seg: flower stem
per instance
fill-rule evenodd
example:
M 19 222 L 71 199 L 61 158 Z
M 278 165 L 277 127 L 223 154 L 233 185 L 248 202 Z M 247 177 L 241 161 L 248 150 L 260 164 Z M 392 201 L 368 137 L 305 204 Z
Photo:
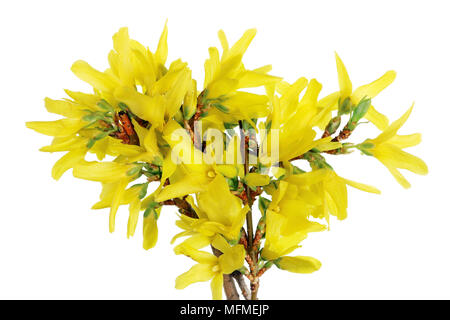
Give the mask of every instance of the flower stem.
M 252 208 L 253 202 L 250 189 L 246 183 L 244 183 L 244 187 L 246 195 L 246 201 L 249 207 L 249 211 L 246 215 L 248 252 L 250 257 L 251 263 L 253 266 L 257 266 L 258 259 L 257 254 L 254 249 L 254 233 L 252 215 Z M 249 172 L 249 136 L 245 134 L 242 121 L 239 121 L 239 125 L 241 136 L 241 143 L 243 147 L 244 163 L 244 175 L 247 175 Z M 254 281 L 251 281 L 251 300 L 257 300 L 257 293 L 259 286 L 259 282 L 256 276 L 258 270 L 254 267 L 252 271 L 254 277 Z

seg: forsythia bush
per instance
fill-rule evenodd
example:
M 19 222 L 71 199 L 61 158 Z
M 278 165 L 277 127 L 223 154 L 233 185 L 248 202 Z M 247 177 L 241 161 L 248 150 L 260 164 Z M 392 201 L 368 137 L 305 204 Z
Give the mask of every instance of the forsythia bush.
M 210 280 L 213 299 L 221 299 L 223 287 L 229 300 L 238 298 L 236 283 L 246 299 L 256 299 L 260 277 L 272 266 L 295 273 L 310 273 L 320 269 L 321 263 L 313 257 L 290 255 L 310 233 L 327 230 L 331 215 L 340 220 L 347 218 L 347 186 L 373 193 L 380 193 L 376 188 L 346 179 L 337 174 L 328 162 L 335 156 L 347 154 L 356 149 L 364 155 L 377 158 L 404 188 L 411 186 L 398 169 L 406 169 L 418 174 L 427 174 L 427 167 L 424 161 L 402 150 L 420 143 L 420 134 L 399 135 L 398 131 L 409 117 L 412 107 L 398 120 L 391 122 L 372 105 L 372 100 L 395 79 L 395 71 L 389 71 L 373 82 L 354 88 L 342 60 L 336 55 L 337 70 L 340 90 L 319 99 L 322 85 L 315 79 L 300 78 L 292 84 L 268 73 L 271 69 L 270 65 L 251 70 L 245 68 L 242 57 L 257 31 L 249 30 L 231 47 L 223 31 L 218 32 L 223 52 L 214 47 L 209 48 L 209 57 L 205 63 L 205 76 L 202 88 L 193 78 L 187 64 L 181 60 L 166 63 L 168 53 L 166 25 L 155 52 L 129 37 L 127 28 L 120 29 L 113 37 L 113 50 L 108 54 L 109 68 L 102 73 L 83 61 L 74 62 L 72 69 L 76 76 L 93 87 L 92 94 L 65 90 L 69 98 L 59 100 L 45 99 L 46 111 L 63 116 L 61 120 L 28 122 L 26 126 L 40 133 L 54 137 L 51 144 L 39 150 L 47 152 L 65 152 L 53 167 L 52 176 L 57 180 L 72 167 L 74 177 L 102 183 L 100 199 L 92 209 L 109 208 L 109 230 L 114 231 L 116 214 L 120 206 L 127 205 L 129 209 L 127 236 L 133 236 L 140 216 L 143 211 L 143 247 L 147 250 L 155 246 L 158 236 L 157 222 L 163 206 L 176 206 L 179 210 L 177 225 L 181 230 L 172 240 L 185 239 L 174 248 L 175 254 L 183 254 L 199 263 L 176 279 L 176 288 L 181 289 L 195 282 Z M 345 142 L 359 125 L 364 118 L 382 131 L 378 136 L 354 143 Z M 308 172 L 297 166 L 302 162 L 310 165 Z M 260 87 L 260 94 L 252 93 L 245 89 Z M 260 214 L 252 213 L 253 204 L 258 205 Z M 98 161 L 86 161 L 87 154 L 96 157 Z M 150 193 L 147 188 L 153 181 L 155 186 Z M 250 288 L 245 284 L 244 277 L 250 280 Z M 213 253 L 205 252 L 210 246 Z

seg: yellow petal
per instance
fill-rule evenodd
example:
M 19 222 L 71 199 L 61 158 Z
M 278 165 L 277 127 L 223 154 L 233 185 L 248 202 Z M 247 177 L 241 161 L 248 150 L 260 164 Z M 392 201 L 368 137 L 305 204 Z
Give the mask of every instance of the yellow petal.
M 52 172 L 52 176 L 55 180 L 59 180 L 62 175 L 68 170 L 73 167 L 81 161 L 83 160 L 86 154 L 87 150 L 86 148 L 79 148 L 81 149 L 71 151 L 69 152 L 57 161 L 53 167 Z
M 113 37 L 114 48 L 118 54 L 119 60 L 118 69 L 118 73 L 121 83 L 125 86 L 132 87 L 134 84 L 133 73 L 131 61 L 131 57 L 130 39 L 128 33 L 128 28 L 125 27 L 120 29 Z
M 308 83 L 308 79 L 301 77 L 295 82 L 287 88 L 281 97 L 280 100 L 281 105 L 283 105 L 282 118 L 291 116 L 293 112 L 295 112 L 298 104 L 299 98 L 300 93 L 305 89 Z
M 342 147 L 342 144 L 339 142 L 331 142 L 333 141 L 327 142 L 325 141 L 319 144 L 315 147 L 317 149 L 321 152 L 325 151 L 334 150 Z
M 108 183 L 115 182 L 123 178 L 128 177 L 127 172 L 135 167 L 135 165 L 127 165 L 115 162 L 84 162 L 77 164 L 74 168 L 73 173 L 74 177 L 82 179 L 101 182 Z
M 231 248 L 230 244 L 221 236 L 220 235 L 216 235 L 212 240 L 211 245 L 215 248 L 223 253 L 228 252 Z
M 114 88 L 118 86 L 118 82 L 113 78 L 107 74 L 99 71 L 91 67 L 87 62 L 79 60 L 75 62 L 72 66 L 71 70 L 77 77 L 86 82 L 96 89 L 100 91 L 109 92 L 113 93 Z
M 378 79 L 368 84 L 359 87 L 353 92 L 352 97 L 352 102 L 357 103 L 362 99 L 366 97 L 372 99 L 388 86 L 394 81 L 396 76 L 396 72 L 391 70 L 387 72 L 382 76 Z
M 206 213 L 210 221 L 218 222 L 226 226 L 231 226 L 236 219 L 241 215 L 241 201 L 230 192 L 228 184 L 225 178 L 221 175 L 216 175 L 213 181 L 209 184 L 206 192 L 203 192 L 198 195 L 198 202 L 200 210 Z
M 260 186 L 264 186 L 270 183 L 270 177 L 267 175 L 265 175 L 257 173 L 250 173 L 246 175 L 245 180 L 248 185 L 253 187 Z
M 387 164 L 385 164 L 389 171 L 397 181 L 400 185 L 406 189 L 408 189 L 412 186 L 411 185 L 401 173 L 394 167 L 390 166 Z
M 333 209 L 331 214 L 336 215 L 336 217 L 340 220 L 346 219 L 347 215 L 348 200 L 347 193 L 347 188 L 344 182 L 340 179 L 337 176 L 333 171 L 330 179 L 326 180 L 325 187 L 330 200 L 328 204 L 330 206 L 331 204 L 330 211 Z
M 396 135 L 398 130 L 402 127 L 409 117 L 413 109 L 414 105 L 414 103 L 399 119 L 395 121 L 388 127 L 376 138 L 370 141 L 376 145 L 381 143 L 387 141 Z
M 376 188 L 369 185 L 364 184 L 360 183 L 350 180 L 342 178 L 341 178 L 346 184 L 362 191 L 368 192 L 370 193 L 381 194 L 381 191 Z
M 287 179 L 287 181 L 294 184 L 307 186 L 318 183 L 322 181 L 326 178 L 327 178 L 330 172 L 330 170 L 326 169 L 317 169 L 319 170 L 314 170 L 310 172 L 303 173 L 289 176 Z
M 248 70 L 241 74 L 239 81 L 238 87 L 241 88 L 248 88 L 257 87 L 270 84 L 275 83 L 281 80 L 281 78 L 266 74 L 253 71 L 248 71 Z
M 365 116 L 363 117 L 372 123 L 380 130 L 385 130 L 388 126 L 389 125 L 389 121 L 387 117 L 381 113 L 376 110 L 373 106 L 370 106 Z
M 158 233 L 157 220 L 159 216 L 160 208 L 158 208 L 149 213 L 147 217 L 144 217 L 143 230 L 143 248 L 146 250 L 153 248 L 156 244 L 158 237 Z
M 166 97 L 167 99 L 165 115 L 169 118 L 173 117 L 180 108 L 182 104 L 184 98 L 191 84 L 191 79 L 190 70 L 184 69 L 180 74 L 180 75 L 176 80 L 171 89 L 167 92 Z
M 213 278 L 216 274 L 212 271 L 212 267 L 207 264 L 198 264 L 193 266 L 190 270 L 182 274 L 176 278 L 175 289 L 183 289 L 193 283 L 197 282 L 201 282 L 208 281 Z
M 116 214 L 121 202 L 122 198 L 122 197 L 129 182 L 128 178 L 124 178 L 117 183 L 115 188 L 114 193 L 113 199 L 111 203 L 111 206 L 109 218 L 109 230 L 111 233 L 114 232 L 115 228 L 115 218 Z
M 221 255 L 219 257 L 219 263 L 221 270 L 224 274 L 230 274 L 234 271 L 242 267 L 243 266 L 246 253 L 243 245 L 238 244 L 234 246 Z
M 168 53 L 167 35 L 168 37 L 167 19 L 162 33 L 160 37 L 156 52 L 155 53 L 155 57 L 158 63 L 164 66 L 167 59 Z
M 84 127 L 86 123 L 77 119 L 61 119 L 54 121 L 41 121 L 27 122 L 26 125 L 27 127 L 36 131 L 42 134 L 51 136 L 60 137 L 69 136 L 77 133 L 80 129 Z
M 214 255 L 208 252 L 202 251 L 195 249 L 184 243 L 182 243 L 176 247 L 175 252 L 177 254 L 182 254 L 190 258 L 199 263 L 204 264 L 216 264 L 217 262 L 217 257 Z
M 421 136 L 420 132 L 415 134 L 405 135 L 396 135 L 392 137 L 388 142 L 402 149 L 418 145 L 421 141 Z
M 206 236 L 202 234 L 197 233 L 182 242 L 182 245 L 188 246 L 193 248 L 196 249 L 201 249 L 211 244 L 211 238 Z M 177 245 L 174 249 L 175 253 L 178 254 Z
M 128 238 L 134 236 L 136 228 L 138 221 L 141 205 L 141 201 L 138 197 L 134 199 L 133 200 L 129 206 L 129 217 L 127 227 L 127 236 Z
M 78 103 L 83 106 L 87 107 L 92 110 L 96 110 L 96 106 L 97 104 L 101 99 L 101 97 L 97 95 L 92 94 L 88 94 L 81 92 L 76 92 L 65 89 L 66 94 Z
M 123 102 L 129 106 L 131 111 L 135 114 L 142 119 L 149 121 L 151 124 L 158 128 L 163 124 L 164 120 L 165 105 L 165 101 L 163 96 L 159 96 L 150 97 L 146 95 L 142 94 L 138 92 L 133 89 L 124 87 L 120 87 L 115 90 L 114 94 L 117 99 Z
M 229 49 L 229 45 L 225 34 L 223 30 L 219 30 L 218 33 L 219 40 L 220 40 L 224 55 Z
M 215 275 L 211 281 L 211 286 L 212 296 L 213 300 L 222 300 L 223 288 L 223 275 L 220 273 L 219 273 Z
M 230 49 L 227 53 L 223 55 L 223 59 L 226 59 L 232 57 L 241 55 L 242 56 L 245 52 L 256 34 L 256 29 L 248 29 L 243 35 Z
M 232 178 L 236 177 L 238 173 L 238 169 L 235 167 L 237 166 L 224 164 L 222 165 L 216 165 L 215 170 L 224 176 L 228 178 Z
M 76 150 L 81 148 L 81 149 L 87 145 L 89 139 L 88 138 L 72 135 L 71 136 L 61 137 L 55 137 L 52 142 L 50 146 L 45 146 L 38 150 L 45 152 L 54 152 L 69 151 Z
M 320 269 L 321 265 L 320 261 L 312 257 L 304 256 L 298 256 L 292 257 L 286 256 L 281 258 L 281 259 L 277 264 L 280 269 L 296 273 L 312 273 Z
M 374 156 L 385 163 L 387 163 L 391 166 L 402 169 L 405 169 L 417 174 L 425 175 L 429 172 L 427 166 L 423 160 L 402 150 L 398 147 L 388 143 L 386 143 L 380 146 L 379 146 L 374 149 Z
M 348 97 L 352 94 L 352 84 L 345 66 L 340 58 L 337 53 L 335 53 L 336 63 L 338 75 L 339 85 L 341 94 L 341 98 L 344 99 Z
M 196 182 L 196 181 L 189 177 L 182 178 L 183 179 L 164 187 L 161 191 L 155 198 L 156 201 L 159 202 L 184 196 L 190 194 L 196 193 L 205 190 L 206 186 L 201 183 Z
M 64 100 L 53 100 L 49 98 L 45 98 L 45 106 L 48 112 L 57 114 L 70 118 L 78 118 L 82 117 L 85 113 L 80 108 L 80 106 L 72 102 Z

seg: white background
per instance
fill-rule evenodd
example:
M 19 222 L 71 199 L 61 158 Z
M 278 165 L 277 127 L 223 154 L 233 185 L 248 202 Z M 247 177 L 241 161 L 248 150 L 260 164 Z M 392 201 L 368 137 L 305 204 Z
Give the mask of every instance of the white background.
M 248 28 L 257 27 L 258 34 L 243 60 L 249 68 L 271 63 L 274 73 L 291 82 L 301 76 L 318 79 L 323 85 L 324 95 L 338 89 L 333 51 L 338 52 L 345 63 L 355 87 L 373 80 L 392 68 L 398 72 L 397 80 L 373 102 L 391 120 L 398 118 L 415 101 L 417 106 L 402 133 L 423 132 L 423 143 L 409 151 L 425 159 L 431 172 L 425 177 L 405 173 L 413 187 L 404 191 L 376 160 L 356 154 L 331 161 L 338 173 L 345 177 L 377 186 L 384 192 L 379 197 L 354 190 L 349 191 L 349 218 L 342 222 L 332 221 L 331 231 L 310 236 L 296 253 L 315 256 L 323 262 L 322 270 L 312 275 L 298 275 L 272 269 L 261 279 L 261 299 L 345 299 L 450 298 L 450 239 L 448 131 L 450 120 L 450 43 L 448 34 L 450 26 L 448 1 L 130 1 L 3 1 L 0 5 L 0 83 L 1 125 L 0 298 L 64 298 L 210 299 L 210 289 L 207 283 L 196 284 L 182 291 L 174 290 L 174 278 L 193 265 L 189 258 L 173 255 L 169 240 L 176 233 L 174 208 L 165 210 L 159 219 L 160 235 L 158 246 L 149 252 L 142 250 L 141 220 L 135 238 L 126 240 L 127 209 L 123 208 L 118 215 L 116 233 L 108 233 L 108 211 L 90 211 L 90 206 L 98 200 L 100 184 L 74 179 L 68 171 L 58 183 L 50 178 L 51 166 L 61 155 L 37 152 L 51 140 L 25 128 L 25 121 L 54 119 L 44 109 L 43 99 L 47 96 L 55 99 L 64 97 L 63 89 L 84 90 L 90 89 L 70 72 L 71 63 L 82 58 L 101 70 L 107 67 L 107 52 L 112 48 L 112 36 L 121 26 L 128 26 L 131 36 L 154 49 L 165 21 L 169 18 L 169 60 L 180 58 L 189 63 L 195 77 L 203 82 L 203 64 L 209 46 L 220 46 L 216 34 L 222 27 L 232 43 Z M 360 128 L 353 141 L 378 133 L 367 125 Z

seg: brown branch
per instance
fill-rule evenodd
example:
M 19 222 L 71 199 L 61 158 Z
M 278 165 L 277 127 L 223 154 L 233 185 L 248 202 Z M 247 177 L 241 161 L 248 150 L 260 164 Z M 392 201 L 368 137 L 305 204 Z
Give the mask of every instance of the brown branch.
M 254 247 L 254 239 L 252 213 L 253 198 L 252 197 L 251 191 L 247 184 L 244 183 L 244 188 L 247 200 L 244 204 L 248 204 L 249 210 L 246 216 L 247 230 L 248 254 L 245 258 L 250 268 L 251 277 L 249 277 L 250 281 L 251 296 L 251 300 L 257 300 L 257 294 L 259 286 L 259 279 L 257 278 L 258 266 L 257 268 L 258 260 L 258 251 Z M 241 134 L 241 149 L 243 149 L 244 161 L 244 175 L 247 175 L 249 172 L 249 143 L 250 139 L 248 135 L 244 133 L 243 122 L 239 120 L 239 127 Z
M 237 271 L 235 271 L 231 274 L 238 285 L 241 291 L 243 297 L 247 300 L 251 300 L 251 292 L 247 285 L 243 276 L 241 272 Z

